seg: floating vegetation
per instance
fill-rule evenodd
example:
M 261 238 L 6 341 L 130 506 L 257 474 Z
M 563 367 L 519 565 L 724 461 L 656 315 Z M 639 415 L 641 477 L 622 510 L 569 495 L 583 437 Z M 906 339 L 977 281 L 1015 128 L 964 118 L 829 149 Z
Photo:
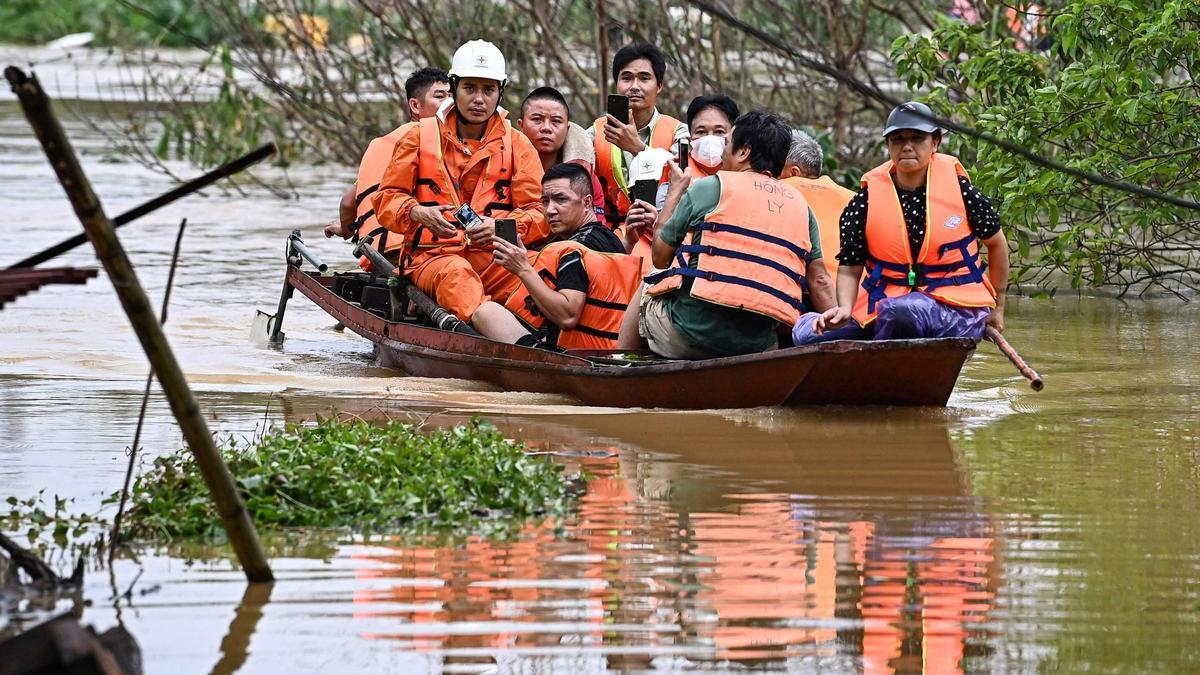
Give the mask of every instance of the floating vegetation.
M 260 530 L 284 533 L 300 528 L 333 528 L 378 534 L 502 534 L 534 518 L 564 516 L 579 491 L 581 478 L 564 476 L 563 467 L 548 458 L 527 454 L 524 444 L 506 439 L 498 429 L 485 422 L 434 430 L 395 421 L 378 423 L 319 417 L 315 425 L 287 425 L 248 442 L 229 440 L 220 446 L 251 517 Z M 153 544 L 224 539 L 219 517 L 190 450 L 183 449 L 159 458 L 134 481 L 120 539 Z M 36 550 L 90 547 L 112 527 L 102 516 L 70 514 L 67 500 L 55 498 L 51 507 L 40 494 L 27 500 L 8 499 L 9 513 L 0 519 L 0 530 L 25 534 Z M 104 499 L 110 506 L 119 502 L 119 491 Z
M 484 422 L 433 431 L 395 421 L 381 423 L 320 417 L 315 426 L 288 425 L 249 443 L 226 442 L 221 450 L 257 527 L 268 530 L 289 527 L 342 527 L 377 532 L 448 531 L 509 524 L 540 516 L 564 514 L 573 498 L 570 481 L 563 475 L 561 466 L 547 459 L 526 455 L 524 445 L 508 440 L 493 426 Z M 157 540 L 191 537 L 223 536 L 219 518 L 190 451 L 182 450 L 160 458 L 134 484 L 123 538 Z

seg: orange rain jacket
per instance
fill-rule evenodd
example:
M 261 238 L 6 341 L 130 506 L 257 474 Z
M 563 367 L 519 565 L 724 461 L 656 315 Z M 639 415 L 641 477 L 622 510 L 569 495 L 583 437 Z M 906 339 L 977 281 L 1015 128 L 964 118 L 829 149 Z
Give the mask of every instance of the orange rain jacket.
M 498 110 L 489 121 L 481 141 L 461 140 L 458 134 L 458 119 L 452 105 L 439 113 L 436 119 L 441 135 L 441 164 L 445 177 L 453 187 L 453 191 L 441 190 L 435 203 L 457 207 L 469 202 L 480 216 L 515 218 L 519 235 L 526 246 L 535 246 L 548 238 L 550 234 L 541 205 L 542 166 L 535 148 L 523 134 L 512 130 L 505 111 Z M 375 215 L 380 225 L 401 235 L 410 243 L 418 226 L 411 218 L 411 211 L 418 205 L 417 190 L 418 180 L 442 182 L 440 176 L 422 176 L 420 166 L 437 166 L 433 159 L 420 157 L 422 125 L 416 124 L 406 129 L 396 144 L 390 163 L 383 175 L 380 188 L 372 197 Z M 493 166 L 512 166 L 512 176 L 507 178 L 512 207 L 511 211 L 483 209 L 473 203 L 476 189 L 485 173 Z M 420 254 L 465 253 L 460 244 L 457 251 L 442 247 Z M 416 267 L 421 261 L 412 259 L 411 253 L 403 268 Z M 453 211 L 443 213 L 447 222 L 454 223 Z

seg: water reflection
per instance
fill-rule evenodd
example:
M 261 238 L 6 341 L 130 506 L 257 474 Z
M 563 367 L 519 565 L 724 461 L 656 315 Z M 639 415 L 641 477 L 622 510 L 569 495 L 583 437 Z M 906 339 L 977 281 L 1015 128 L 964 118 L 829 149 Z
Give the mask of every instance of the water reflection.
M 221 657 L 211 671 L 212 675 L 231 675 L 239 671 L 248 657 L 251 640 L 264 613 L 264 608 L 270 600 L 274 583 L 252 583 L 247 585 L 227 632 L 220 645 Z
M 595 672 L 610 668 L 707 667 L 732 663 L 769 667 L 803 664 L 876 672 L 954 672 L 964 661 L 984 654 L 982 631 L 993 602 L 998 576 L 993 532 L 956 461 L 946 426 L 926 413 L 891 413 L 875 422 L 834 412 L 749 424 L 737 417 L 685 414 L 507 417 L 498 424 L 547 449 L 579 449 L 574 439 L 592 437 L 595 449 L 611 451 L 564 458 L 594 474 L 576 516 L 558 531 L 550 523 L 525 529 L 516 542 L 495 542 L 476 538 L 455 546 L 408 546 L 396 541 L 374 541 L 353 551 L 356 577 L 368 585 L 353 592 L 356 634 L 424 655 L 425 668 L 522 665 L 521 670 Z M 464 415 L 434 414 L 429 423 L 462 423 Z

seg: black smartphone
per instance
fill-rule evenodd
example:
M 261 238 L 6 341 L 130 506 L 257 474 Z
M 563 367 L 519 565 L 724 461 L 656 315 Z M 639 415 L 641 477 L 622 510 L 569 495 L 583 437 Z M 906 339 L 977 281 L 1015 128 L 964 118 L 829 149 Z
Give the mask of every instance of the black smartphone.
M 482 224 L 482 220 L 469 204 L 465 204 L 454 213 L 454 217 L 461 229 L 470 229 Z
M 690 145 L 688 139 L 681 139 L 678 144 L 678 165 L 682 170 L 686 171 L 688 167 Z
M 655 205 L 659 184 L 657 180 L 650 178 L 638 179 L 631 188 L 629 194 L 631 202 L 641 200 L 654 207 Z
M 629 99 L 627 96 L 615 94 L 609 94 L 607 101 L 607 114 L 612 116 L 623 123 L 629 123 L 629 118 L 630 114 L 629 107 Z
M 516 220 L 509 218 L 498 218 L 495 222 L 495 232 L 496 236 L 514 245 L 519 245 Z

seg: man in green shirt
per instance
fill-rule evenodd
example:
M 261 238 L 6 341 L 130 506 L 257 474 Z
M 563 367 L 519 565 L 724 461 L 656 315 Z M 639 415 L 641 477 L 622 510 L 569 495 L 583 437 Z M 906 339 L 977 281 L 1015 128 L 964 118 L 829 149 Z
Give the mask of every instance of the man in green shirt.
M 798 311 L 800 291 L 797 275 L 802 265 L 813 305 L 830 308 L 834 303 L 831 282 L 821 260 L 819 225 L 811 209 L 786 211 L 801 222 L 781 222 L 778 205 L 798 198 L 798 192 L 774 180 L 781 172 L 791 140 L 791 129 L 773 115 L 753 111 L 738 118 L 726 147 L 721 173 L 691 182 L 675 163 L 671 163 L 671 187 L 661 213 L 640 200 L 630 207 L 626 225 L 654 224 L 653 263 L 659 270 L 678 264 L 677 250 L 687 249 L 687 267 L 696 271 L 705 255 L 693 249 L 720 235 L 722 249 L 732 240 L 741 249 L 732 256 L 715 254 L 703 268 L 712 270 L 729 268 L 729 259 L 757 257 L 780 263 L 801 247 L 777 246 L 768 242 L 784 238 L 797 243 L 806 239 L 803 262 L 795 258 L 796 268 L 790 277 L 768 263 L 749 269 L 750 278 L 735 282 L 737 302 L 717 302 L 698 295 L 725 298 L 729 293 L 694 292 L 698 274 L 684 272 L 678 288 L 664 292 L 653 290 L 635 299 L 621 329 L 620 349 L 647 347 L 667 358 L 696 359 L 761 352 L 778 346 L 778 328 L 785 318 L 778 307 L 790 315 Z M 729 225 L 763 234 L 761 239 L 750 236 L 741 239 L 711 230 L 710 217 L 724 199 L 738 215 Z M 734 181 L 741 191 L 747 182 L 735 172 L 749 172 L 754 188 L 779 199 L 748 200 L 732 195 Z M 684 246 L 690 232 L 691 242 Z

